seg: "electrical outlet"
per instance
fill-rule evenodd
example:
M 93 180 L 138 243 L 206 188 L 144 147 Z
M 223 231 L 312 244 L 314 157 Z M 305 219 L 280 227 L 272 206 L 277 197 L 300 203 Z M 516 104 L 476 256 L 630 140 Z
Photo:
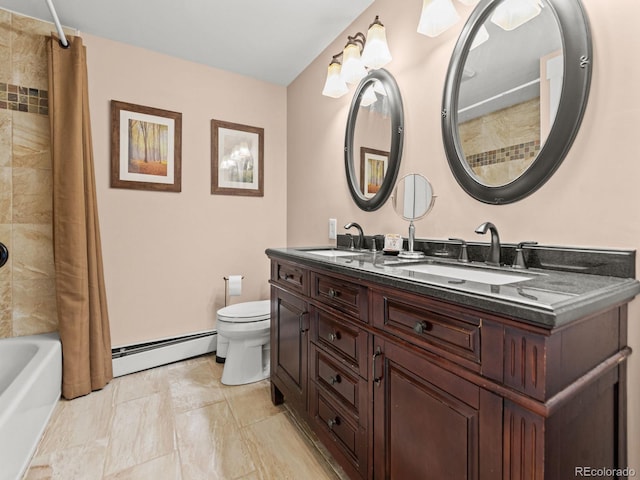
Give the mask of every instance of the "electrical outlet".
M 329 218 L 329 239 L 336 239 L 337 237 L 337 220 L 333 218 Z

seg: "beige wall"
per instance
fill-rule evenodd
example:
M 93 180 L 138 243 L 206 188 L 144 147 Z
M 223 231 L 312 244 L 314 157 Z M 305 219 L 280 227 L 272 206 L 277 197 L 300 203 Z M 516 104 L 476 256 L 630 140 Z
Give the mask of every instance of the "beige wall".
M 640 247 L 640 163 L 640 148 L 634 140 L 640 120 L 640 64 L 628 57 L 629 46 L 636 41 L 634 20 L 640 16 L 640 3 L 635 0 L 617 0 L 615 9 L 600 0 L 582 0 L 591 22 L 594 55 L 591 94 L 582 127 L 569 154 L 552 178 L 532 196 L 514 204 L 499 206 L 482 204 L 464 193 L 450 172 L 442 143 L 440 122 L 441 98 L 449 58 L 463 25 L 462 21 L 442 36 L 432 39 L 415 33 L 422 2 L 403 2 L 400 8 L 396 0 L 378 0 L 288 87 L 288 200 L 287 204 L 288 244 L 292 246 L 329 244 L 327 218 L 337 218 L 339 227 L 350 221 L 358 221 L 368 234 L 394 232 L 407 233 L 407 224 L 395 215 L 389 202 L 376 212 L 364 212 L 357 209 L 350 197 L 344 175 L 342 145 L 350 98 L 331 99 L 320 95 L 331 55 L 343 48 L 347 34 L 365 30 L 377 13 L 387 28 L 388 41 L 394 58 L 387 68 L 396 78 L 403 96 L 405 111 L 405 146 L 400 175 L 412 172 L 422 173 L 430 179 L 438 196 L 434 209 L 425 219 L 416 222 L 416 236 L 427 238 L 461 237 L 472 240 L 480 240 L 472 231 L 483 221 L 490 220 L 498 226 L 503 242 L 534 240 L 544 244 L 636 249 Z M 640 470 L 640 362 L 640 299 L 632 303 L 629 314 L 629 342 L 636 352 L 631 358 L 629 372 L 629 452 L 631 465 Z M 465 19 L 472 9 L 454 2 Z
M 121 345 L 214 328 L 215 311 L 224 305 L 224 276 L 239 274 L 244 276 L 242 297 L 233 297 L 232 302 L 268 299 L 269 264 L 264 252 L 267 247 L 286 244 L 286 191 L 283 180 L 286 173 L 286 89 L 281 87 L 89 35 L 82 34 L 88 53 L 89 88 L 98 199 L 108 303 L 113 345 Z M 111 99 L 174 111 L 182 113 L 182 193 L 175 193 L 109 188 L 110 139 L 110 103 Z M 264 156 L 265 168 L 264 197 L 210 195 L 210 121 L 216 119 L 264 128 Z
M 268 298 L 269 265 L 264 251 L 267 247 L 286 244 L 286 192 L 283 179 L 286 174 L 286 88 L 83 34 L 87 46 L 90 105 L 106 285 L 113 346 L 119 346 L 214 328 L 216 310 L 224 305 L 224 275 L 244 275 L 243 296 L 231 298 L 231 303 Z M 57 329 L 51 230 L 51 181 L 48 116 L 0 107 L 0 240 L 10 248 L 10 262 L 0 270 L 0 337 L 46 332 Z M 110 103 L 112 99 L 181 112 L 183 121 L 182 152 L 182 193 L 169 193 L 109 188 L 110 138 Z M 210 195 L 210 123 L 212 118 L 265 128 L 265 194 L 262 198 Z M 0 10 L 0 83 L 39 89 L 48 88 L 45 40 L 53 25 Z

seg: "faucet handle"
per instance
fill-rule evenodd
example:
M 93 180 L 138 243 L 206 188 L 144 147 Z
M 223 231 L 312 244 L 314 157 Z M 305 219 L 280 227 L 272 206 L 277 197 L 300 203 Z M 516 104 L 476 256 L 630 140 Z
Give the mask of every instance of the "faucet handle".
M 346 233 L 347 238 L 348 236 L 349 242 L 349 247 L 347 247 L 351 250 L 355 250 L 354 241 L 352 234 L 348 233 Z
M 519 243 L 516 248 L 516 254 L 512 266 L 513 268 L 524 269 L 528 268 L 524 257 L 523 248 L 530 245 L 536 245 L 539 243 L 535 241 L 525 241 Z
M 468 263 L 469 261 L 467 247 L 467 243 L 464 239 L 458 238 L 449 238 L 450 241 L 455 241 L 460 242 L 461 246 L 460 254 L 458 260 L 459 261 L 464 263 Z
M 383 235 L 377 234 L 379 235 L 373 235 L 372 240 L 372 246 L 371 251 L 375 253 L 378 249 L 378 245 L 381 244 L 383 249 L 384 247 L 384 235 Z

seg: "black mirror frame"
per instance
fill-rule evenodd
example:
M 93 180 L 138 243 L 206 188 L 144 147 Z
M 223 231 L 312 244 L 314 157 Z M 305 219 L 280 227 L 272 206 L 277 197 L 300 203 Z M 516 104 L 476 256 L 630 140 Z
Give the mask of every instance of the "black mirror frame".
M 520 200 L 534 192 L 546 182 L 560 165 L 568 152 L 579 129 L 586 108 L 590 86 L 592 67 L 592 48 L 589 22 L 580 0 L 546 0 L 545 6 L 554 12 L 558 23 L 563 44 L 564 78 L 557 114 L 546 141 L 531 166 L 520 177 L 505 185 L 493 187 L 478 182 L 464 159 L 457 127 L 457 115 L 458 93 L 465 62 L 475 34 L 501 0 L 481 0 L 467 21 L 455 46 L 447 74 L 444 91 L 442 113 L 442 132 L 444 145 L 450 168 L 461 187 L 470 195 L 480 201 L 492 204 L 506 204 Z
M 345 168 L 349 190 L 354 201 L 359 208 L 365 211 L 374 211 L 378 209 L 387 201 L 393 190 L 398 175 L 403 146 L 404 128 L 404 113 L 401 95 L 397 84 L 393 76 L 386 69 L 377 69 L 369 72 L 360 82 L 354 94 L 348 116 L 346 127 L 344 152 Z M 361 193 L 355 170 L 354 154 L 353 150 L 354 134 L 357 116 L 363 94 L 366 89 L 375 80 L 379 81 L 385 88 L 391 109 L 391 143 L 386 175 L 378 192 L 372 198 L 367 198 Z

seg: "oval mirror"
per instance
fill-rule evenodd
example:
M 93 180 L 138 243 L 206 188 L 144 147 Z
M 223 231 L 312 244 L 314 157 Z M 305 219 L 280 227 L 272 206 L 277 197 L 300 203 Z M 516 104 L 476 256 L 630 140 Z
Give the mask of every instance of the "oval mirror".
M 398 174 L 403 144 L 403 125 L 404 121 L 402 99 L 396 82 L 392 75 L 383 68 L 369 72 L 356 88 L 347 120 L 345 139 L 345 166 L 347 181 L 351 195 L 358 207 L 366 211 L 372 211 L 381 207 L 390 196 Z
M 497 204 L 510 203 L 521 199 L 538 189 L 556 170 L 566 155 L 578 131 L 586 106 L 590 84 L 592 51 L 588 22 L 579 0 L 481 0 L 466 23 L 452 55 L 444 90 L 442 128 L 444 144 L 450 167 L 457 181 L 468 194 L 483 202 Z M 513 9 L 526 4 L 531 10 L 519 23 L 514 23 Z

